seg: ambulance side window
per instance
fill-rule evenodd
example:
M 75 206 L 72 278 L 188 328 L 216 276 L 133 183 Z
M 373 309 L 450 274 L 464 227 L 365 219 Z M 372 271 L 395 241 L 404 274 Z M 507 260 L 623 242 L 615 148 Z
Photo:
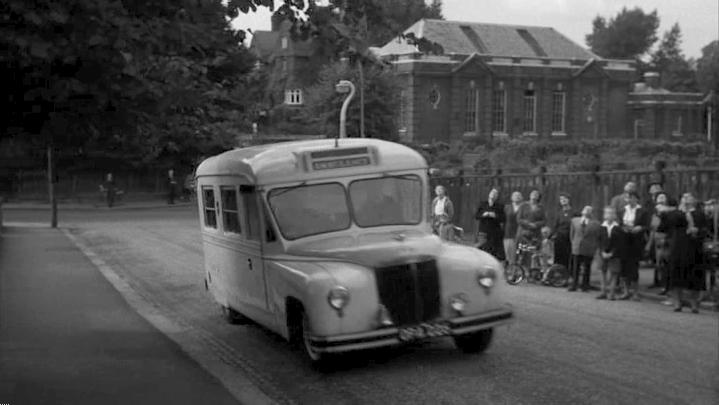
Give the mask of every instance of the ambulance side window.
M 236 187 L 221 187 L 220 194 L 221 192 L 223 226 L 224 232 L 239 234 L 241 233 L 241 228 L 239 216 L 239 210 Z
M 214 192 L 214 190 L 211 186 L 202 187 L 202 197 L 204 213 L 204 223 L 206 227 L 216 229 L 217 227 L 217 210 Z
M 253 186 L 240 186 L 240 192 L 243 204 L 246 227 L 246 232 L 245 232 L 247 239 L 260 241 L 260 214 L 257 199 L 257 195 Z

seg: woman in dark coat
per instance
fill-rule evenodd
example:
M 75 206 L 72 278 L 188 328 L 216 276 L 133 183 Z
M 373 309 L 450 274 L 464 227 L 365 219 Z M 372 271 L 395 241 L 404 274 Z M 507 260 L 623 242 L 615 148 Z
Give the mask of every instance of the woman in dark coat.
M 671 286 L 676 295 L 676 304 L 674 311 L 678 312 L 682 310 L 684 303 L 683 297 L 684 289 L 697 290 L 704 284 L 703 275 L 701 280 L 698 279 L 696 268 L 698 258 L 696 244 L 692 235 L 699 232 L 694 219 L 694 214 L 677 209 L 676 200 L 669 198 L 667 211 L 662 214 L 661 223 L 656 231 L 665 233 L 669 251 L 668 262 Z M 698 301 L 696 296 L 691 300 L 692 312 L 698 312 Z
M 579 215 L 571 208 L 571 201 L 569 195 L 565 193 L 559 193 L 559 202 L 560 208 L 553 227 L 554 249 L 554 263 L 562 265 L 568 269 L 570 268 L 571 248 L 570 233 L 571 219 Z
M 540 241 L 540 234 L 541 228 L 546 224 L 546 218 L 544 208 L 541 203 L 541 195 L 539 191 L 535 189 L 530 192 L 529 201 L 523 204 L 520 207 L 517 213 L 518 232 L 517 235 L 517 243 L 530 243 L 538 247 Z
M 475 217 L 478 222 L 477 234 L 484 234 L 485 243 L 479 247 L 491 254 L 501 261 L 505 260 L 505 255 L 503 241 L 503 229 L 506 219 L 503 204 L 498 202 L 499 192 L 496 188 L 490 190 L 487 201 L 482 201 L 479 205 Z
M 630 192 L 627 197 L 625 206 L 619 216 L 622 228 L 625 233 L 621 264 L 621 276 L 625 285 L 625 293 L 618 299 L 630 299 L 639 300 L 638 290 L 639 270 L 639 263 L 643 255 L 646 243 L 645 238 L 645 234 L 649 226 L 650 218 L 648 211 L 638 204 L 638 195 L 634 192 Z

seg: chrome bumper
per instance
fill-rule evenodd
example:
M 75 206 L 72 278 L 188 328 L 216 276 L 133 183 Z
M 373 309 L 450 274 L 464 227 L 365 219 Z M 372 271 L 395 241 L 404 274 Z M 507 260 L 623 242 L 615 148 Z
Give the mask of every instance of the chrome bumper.
M 313 348 L 316 352 L 331 353 L 336 353 L 375 348 L 403 344 L 399 337 L 400 328 L 392 327 L 365 332 L 328 336 L 311 336 L 310 341 Z M 445 323 L 449 328 L 448 336 L 457 336 L 503 325 L 512 322 L 514 316 L 511 308 L 504 308 L 481 313 L 483 314 L 448 319 L 439 321 L 436 323 Z

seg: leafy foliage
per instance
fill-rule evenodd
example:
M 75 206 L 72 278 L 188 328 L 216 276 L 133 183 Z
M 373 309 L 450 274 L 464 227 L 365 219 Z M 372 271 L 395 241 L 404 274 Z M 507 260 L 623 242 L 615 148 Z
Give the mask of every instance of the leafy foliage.
M 701 90 L 707 93 L 712 91 L 719 92 L 719 41 L 714 40 L 702 49 L 702 55 L 697 63 L 697 77 Z
M 450 145 L 441 143 L 433 145 L 414 146 L 425 154 L 432 167 L 458 170 L 462 163 L 462 157 L 466 152 L 478 155 L 474 170 L 482 174 L 493 174 L 500 170 L 504 173 L 539 173 L 543 167 L 549 172 L 565 172 L 601 170 L 648 169 L 660 161 L 673 167 L 714 165 L 718 162 L 707 149 L 705 143 L 699 142 L 694 143 L 647 140 L 608 139 L 604 140 L 557 140 L 509 139 L 497 143 L 473 146 L 463 142 L 456 142 Z
M 632 9 L 624 8 L 615 16 L 608 20 L 604 17 L 598 16 L 594 19 L 592 33 L 586 36 L 586 42 L 593 52 L 605 58 L 623 58 L 630 59 L 637 58 L 645 54 L 658 39 L 656 34 L 659 24 L 659 18 L 656 10 L 647 14 L 639 7 Z
M 335 92 L 335 85 L 341 80 L 349 80 L 359 87 L 358 69 L 346 62 L 336 62 L 327 65 L 319 72 L 318 81 L 306 91 L 305 108 L 302 114 L 303 122 L 317 126 L 320 132 L 332 137 L 339 133 L 339 119 L 341 106 L 346 95 Z M 394 119 L 394 109 L 397 104 L 399 91 L 393 79 L 393 74 L 377 66 L 371 66 L 365 69 L 365 132 L 367 137 L 387 139 L 396 139 L 397 131 Z M 354 100 L 350 105 L 347 112 L 347 134 L 350 138 L 359 136 L 359 128 L 360 106 L 357 101 L 359 88 Z
M 690 63 L 685 57 L 681 49 L 682 37 L 681 30 L 677 22 L 665 33 L 657 48 L 651 56 L 651 60 L 650 64 L 652 69 L 660 73 L 662 87 L 672 91 L 685 92 L 697 91 L 697 85 L 695 72 Z
M 344 97 L 336 93 L 334 87 L 339 80 L 351 80 L 358 88 L 360 84 L 358 65 L 362 66 L 364 73 L 365 115 L 365 136 L 393 139 L 396 135 L 394 117 L 399 91 L 385 65 L 370 52 L 370 46 L 382 45 L 421 18 L 441 18 L 441 1 L 436 1 L 429 5 L 423 0 L 398 0 L 389 2 L 381 0 L 366 0 L 348 1 L 332 0 L 327 7 L 318 7 L 312 4 L 306 9 L 310 19 L 305 23 L 286 15 L 286 11 L 275 12 L 273 19 L 287 18 L 295 23 L 292 31 L 297 39 L 312 38 L 315 53 L 304 70 L 295 72 L 301 82 L 310 80 L 314 84 L 304 91 L 304 110 L 296 120 L 291 111 L 275 108 L 274 117 L 283 116 L 294 131 L 321 133 L 333 136 L 338 132 L 339 111 Z M 347 123 L 349 136 L 359 136 L 359 89 L 349 109 Z
M 246 123 L 245 112 L 249 107 L 244 90 L 255 59 L 240 44 L 245 34 L 229 29 L 227 17 L 260 6 L 273 5 L 271 0 L 233 0 L 227 8 L 220 0 L 40 0 L 36 1 L 6 0 L 0 6 L 0 42 L 9 52 L 2 54 L 0 71 L 6 96 L 3 100 L 2 111 L 5 128 L 1 136 L 38 144 L 53 143 L 64 153 L 80 158 L 115 159 L 134 165 L 179 163 L 193 161 L 199 156 L 232 145 L 233 134 Z M 281 7 L 301 6 L 302 1 L 286 0 Z

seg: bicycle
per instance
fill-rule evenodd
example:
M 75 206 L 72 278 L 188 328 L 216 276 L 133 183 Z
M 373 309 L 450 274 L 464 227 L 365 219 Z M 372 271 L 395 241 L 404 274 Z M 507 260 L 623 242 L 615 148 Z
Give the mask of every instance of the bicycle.
M 517 246 L 516 257 L 515 261 L 505 266 L 504 275 L 508 284 L 513 285 L 517 285 L 526 280 L 531 283 L 540 283 L 557 287 L 562 287 L 566 285 L 569 277 L 568 271 L 565 266 L 555 264 L 545 269 L 541 269 L 541 260 L 540 253 L 535 245 L 528 243 L 519 243 Z

